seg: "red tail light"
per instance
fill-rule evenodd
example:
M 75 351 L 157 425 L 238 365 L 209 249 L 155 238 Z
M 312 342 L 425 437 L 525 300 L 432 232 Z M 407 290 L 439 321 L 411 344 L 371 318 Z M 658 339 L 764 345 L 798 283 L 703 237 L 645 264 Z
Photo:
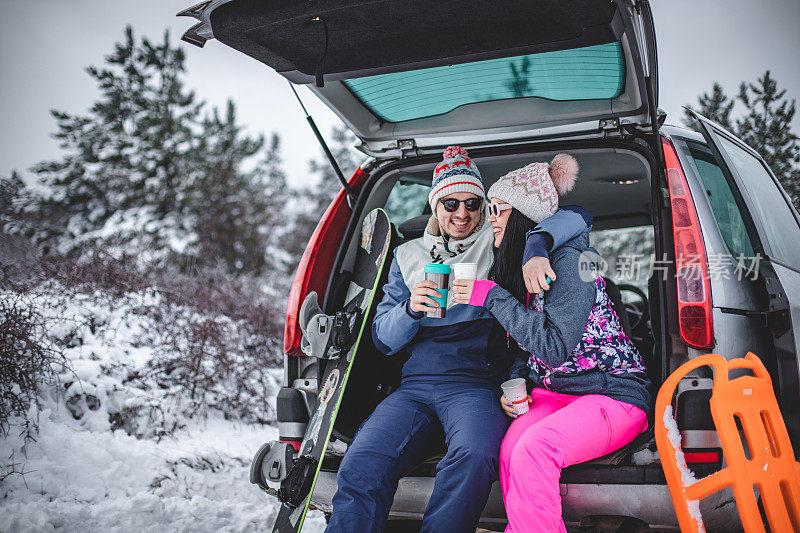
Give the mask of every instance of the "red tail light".
M 690 452 L 686 451 L 684 455 L 686 463 L 715 463 L 720 462 L 721 458 L 721 453 L 718 451 L 706 451 Z
M 294 448 L 296 452 L 300 452 L 301 443 L 302 445 L 301 441 L 281 440 L 279 441 L 290 445 Z
M 676 151 L 670 141 L 662 138 L 662 144 L 667 171 L 671 206 L 676 266 L 679 325 L 681 337 L 687 344 L 699 348 L 705 348 L 711 345 L 713 337 L 711 291 L 708 273 L 708 259 L 696 211 L 685 175 L 679 162 Z
M 287 308 L 284 339 L 284 353 L 291 355 L 304 355 L 300 350 L 301 332 L 297 321 L 300 307 L 307 294 L 312 291 L 316 291 L 320 299 L 320 305 L 324 306 L 325 287 L 329 279 L 338 250 L 352 212 L 347 204 L 345 192 L 343 188 L 325 212 L 311 237 L 297 268 L 290 292 Z M 369 174 L 358 168 L 347 182 L 354 189 L 364 183 Z

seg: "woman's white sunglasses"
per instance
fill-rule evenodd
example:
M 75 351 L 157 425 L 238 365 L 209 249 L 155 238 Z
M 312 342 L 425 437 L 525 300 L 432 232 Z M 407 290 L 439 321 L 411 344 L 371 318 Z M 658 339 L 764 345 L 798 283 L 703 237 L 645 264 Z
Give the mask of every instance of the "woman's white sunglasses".
M 488 204 L 488 208 L 489 214 L 498 217 L 501 211 L 511 209 L 514 207 L 510 204 L 506 203 L 500 203 L 492 202 Z

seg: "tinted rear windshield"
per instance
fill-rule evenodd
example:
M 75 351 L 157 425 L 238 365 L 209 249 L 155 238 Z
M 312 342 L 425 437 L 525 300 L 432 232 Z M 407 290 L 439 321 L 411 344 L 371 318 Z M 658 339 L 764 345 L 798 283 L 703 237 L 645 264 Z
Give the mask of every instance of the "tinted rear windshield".
M 573 49 L 482 61 L 353 79 L 342 82 L 377 116 L 387 122 L 397 122 L 443 114 L 465 104 L 526 97 L 538 97 L 557 101 L 611 99 L 621 95 L 625 76 L 625 63 L 621 43 L 615 42 Z

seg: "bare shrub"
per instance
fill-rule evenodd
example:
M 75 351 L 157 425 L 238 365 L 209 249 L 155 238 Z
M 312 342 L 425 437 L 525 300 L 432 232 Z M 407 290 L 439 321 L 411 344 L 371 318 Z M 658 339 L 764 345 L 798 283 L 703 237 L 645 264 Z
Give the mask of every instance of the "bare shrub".
M 126 406 L 122 409 L 109 413 L 110 427 L 112 431 L 119 429 L 130 435 L 140 438 L 154 438 L 159 441 L 163 438 L 171 435 L 177 430 L 185 426 L 176 413 L 167 408 L 160 402 L 161 398 L 150 398 L 141 405 Z
M 191 275 L 175 269 L 149 267 L 128 256 L 116 257 L 101 251 L 84 252 L 80 259 L 52 255 L 39 258 L 25 269 L 7 271 L 0 283 L 4 298 L 20 295 L 41 297 L 39 306 L 60 302 L 67 308 L 73 301 L 102 303 L 100 309 L 127 306 L 126 315 L 143 317 L 153 327 L 135 341 L 152 348 L 153 357 L 144 368 L 135 368 L 123 360 L 102 365 L 101 373 L 119 379 L 122 389 L 105 396 L 93 397 L 94 393 L 76 394 L 67 399 L 67 409 L 77 421 L 107 401 L 110 426 L 138 437 L 162 437 L 181 427 L 186 416 L 205 416 L 211 410 L 221 411 L 225 417 L 265 423 L 275 419 L 270 399 L 275 393 L 273 372 L 279 363 L 283 310 L 276 307 L 274 297 L 264 292 L 262 279 L 244 276 L 233 279 L 219 271 L 193 271 Z M 60 333 L 51 339 L 53 349 L 65 349 L 83 344 L 83 335 L 113 336 L 115 324 L 107 322 L 107 317 L 91 312 L 75 318 L 75 329 L 59 327 Z M 73 317 L 52 317 L 61 324 L 72 321 Z M 40 335 L 44 335 L 46 329 L 39 316 Z M 143 396 L 133 389 L 147 392 Z M 145 293 L 154 297 L 140 298 Z
M 125 255 L 117 258 L 101 250 L 84 251 L 80 260 L 61 255 L 46 255 L 20 269 L 10 265 L 0 265 L 0 287 L 16 293 L 25 293 L 49 281 L 56 281 L 70 293 L 92 294 L 99 290 L 113 299 L 153 287 L 163 296 L 168 304 L 193 308 L 202 314 L 223 315 L 235 321 L 243 321 L 246 325 L 247 344 L 255 348 L 269 348 L 268 340 L 281 337 L 283 311 L 270 296 L 262 291 L 260 278 L 245 276 L 233 278 L 221 271 L 193 270 L 191 275 L 169 268 L 140 265 L 134 257 Z M 270 364 L 279 364 L 279 358 L 267 355 Z
M 43 279 L 55 279 L 65 286 L 80 292 L 92 292 L 100 290 L 114 297 L 118 297 L 130 292 L 138 292 L 147 288 L 151 284 L 147 271 L 143 272 L 132 256 L 126 255 L 116 258 L 101 250 L 93 250 L 90 255 L 79 260 L 72 260 L 63 256 L 50 255 L 43 258 L 41 262 Z
M 25 431 L 31 433 L 33 422 L 25 415 L 32 405 L 39 407 L 39 388 L 58 384 L 59 375 L 69 371 L 69 364 L 63 353 L 51 347 L 46 338 L 45 324 L 41 315 L 30 305 L 19 300 L 15 301 L 0 299 L 0 432 L 5 436 L 9 428 L 9 419 L 13 416 L 24 417 Z
M 190 275 L 172 268 L 140 264 L 134 257 L 127 255 L 116 257 L 101 250 L 82 251 L 81 258 L 76 259 L 61 255 L 46 255 L 20 269 L 10 265 L 1 265 L 0 287 L 5 287 L 19 293 L 29 290 L 47 281 L 56 281 L 71 291 L 91 294 L 99 290 L 112 297 L 117 298 L 129 293 L 155 288 L 171 304 L 190 307 L 207 314 L 222 314 L 234 320 L 245 321 L 248 325 L 248 332 L 273 337 L 282 335 L 282 325 L 277 318 L 283 314 L 274 301 L 261 290 L 259 278 L 248 276 L 234 278 L 222 271 L 193 269 Z
M 112 296 L 117 297 L 129 292 L 137 292 L 149 286 L 150 278 L 136 262 L 135 258 L 125 255 L 117 258 L 101 250 L 96 249 L 86 252 L 78 258 L 56 254 L 50 254 L 39 257 L 34 261 L 18 262 L 2 265 L 2 275 L 0 279 L 0 287 L 20 292 L 28 291 L 48 281 L 55 281 L 71 291 L 90 293 L 100 289 Z
M 233 324 L 205 318 L 197 321 L 177 322 L 168 330 L 168 342 L 164 344 L 158 355 L 152 362 L 152 376 L 161 388 L 170 390 L 169 394 L 183 404 L 187 415 L 205 415 L 209 409 L 215 409 L 223 413 L 226 417 L 264 423 L 269 422 L 273 415 L 268 398 L 274 393 L 268 373 L 275 365 L 272 357 L 266 356 L 258 347 L 274 352 L 277 347 L 275 342 L 267 339 L 248 347 L 243 341 L 242 331 Z
M 232 371 L 232 360 L 228 353 L 225 337 L 225 327 L 215 320 L 205 319 L 197 322 L 191 322 L 185 327 L 176 328 L 169 332 L 169 342 L 154 366 L 157 370 L 155 375 L 158 382 L 165 387 L 177 385 L 181 391 L 186 393 L 192 405 L 193 414 L 203 410 L 210 403 L 214 403 L 214 398 L 209 398 L 217 391 L 217 386 L 223 383 Z

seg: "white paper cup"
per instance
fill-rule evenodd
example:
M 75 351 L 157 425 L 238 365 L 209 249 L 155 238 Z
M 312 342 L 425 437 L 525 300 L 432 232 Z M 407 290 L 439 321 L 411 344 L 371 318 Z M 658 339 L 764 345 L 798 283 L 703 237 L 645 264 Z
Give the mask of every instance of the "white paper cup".
M 453 279 L 468 279 L 475 280 L 477 277 L 477 263 L 456 263 L 452 265 L 453 275 Z
M 521 378 L 517 378 L 506 381 L 500 385 L 507 400 L 508 400 L 512 403 L 514 414 L 521 415 L 529 411 L 527 388 L 525 379 Z

